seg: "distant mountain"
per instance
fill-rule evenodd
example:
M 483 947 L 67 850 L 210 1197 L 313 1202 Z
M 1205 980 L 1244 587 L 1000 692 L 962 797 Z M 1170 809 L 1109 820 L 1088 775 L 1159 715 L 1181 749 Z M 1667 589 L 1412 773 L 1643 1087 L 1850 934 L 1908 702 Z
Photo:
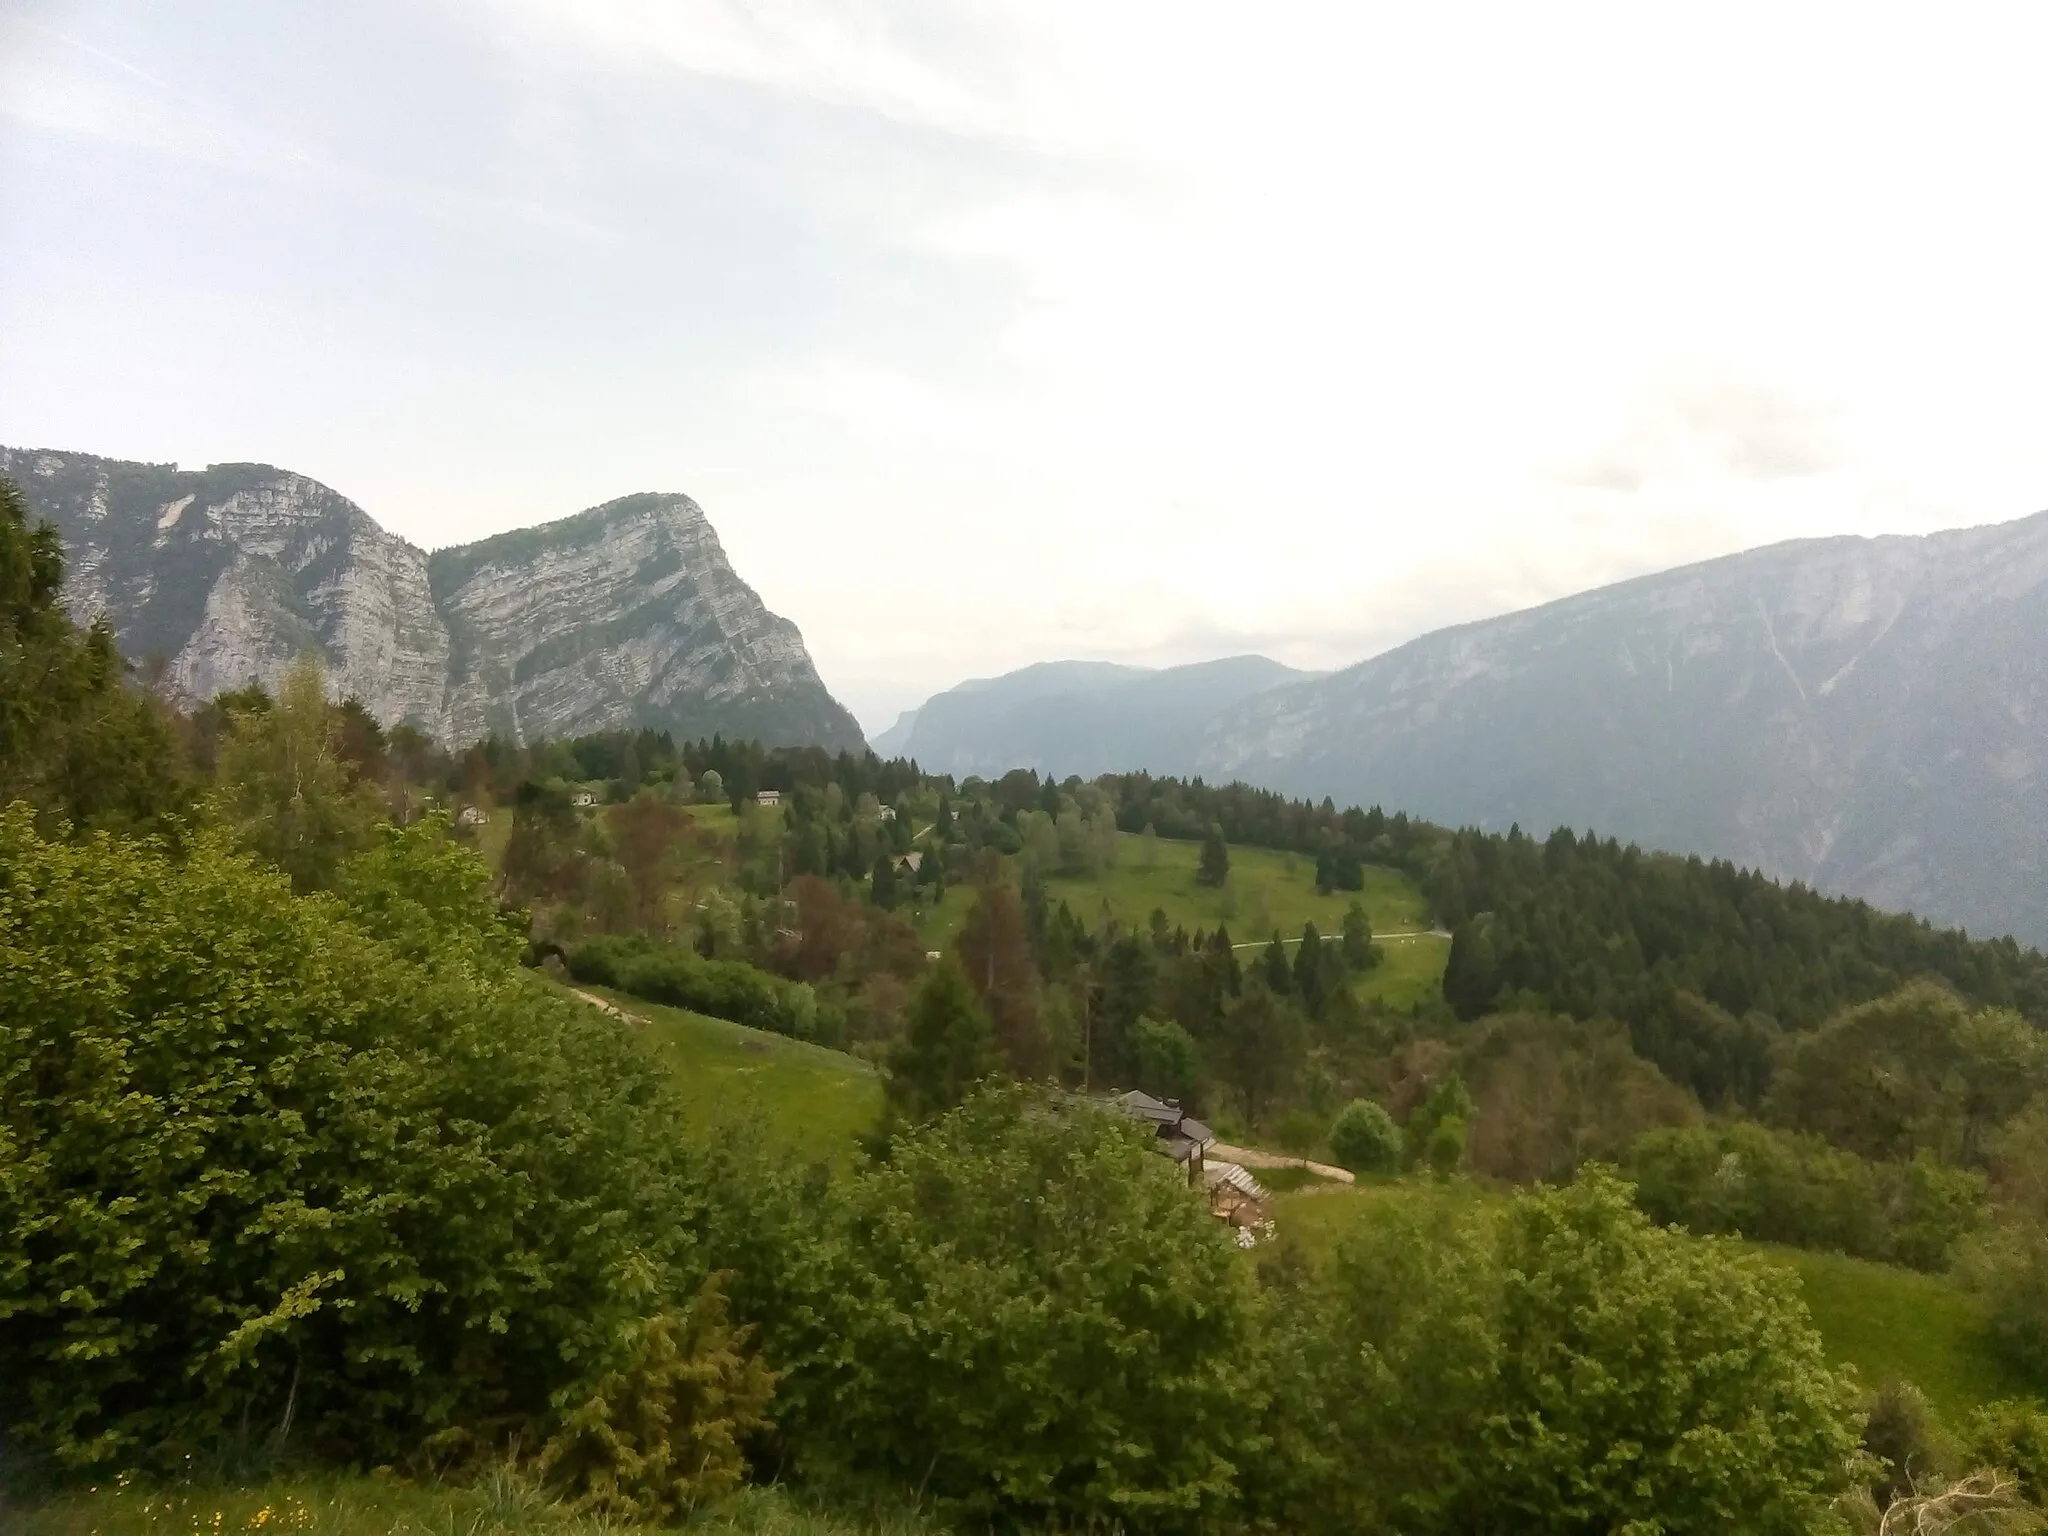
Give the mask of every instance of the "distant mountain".
M 769 612 L 732 569 L 707 518 L 686 495 L 632 495 L 565 519 L 428 555 L 379 527 L 361 508 L 319 482 L 263 464 L 226 464 L 195 471 L 60 452 L 0 448 L 0 472 L 19 483 L 33 512 L 58 526 L 68 556 L 67 603 L 80 620 L 105 611 L 126 655 L 166 657 L 175 682 L 199 699 L 256 680 L 271 686 L 300 654 L 320 653 L 338 693 L 353 693 L 386 723 L 412 722 L 444 741 L 469 741 L 493 730 L 521 740 L 641 724 L 691 737 L 714 733 L 860 750 L 861 731 L 820 680 L 794 624 Z
M 1187 773 L 1218 714 L 1229 706 L 1273 688 L 1312 676 L 1257 655 L 1157 670 L 1095 662 L 1045 662 L 997 677 L 967 681 L 905 714 L 875 741 L 878 753 L 914 757 L 927 772 L 992 777 L 1021 766 L 1062 777 L 1144 769 L 1164 773 Z
M 1918 537 L 1842 538 L 1785 543 L 1603 588 L 1529 611 L 1433 633 L 1347 670 L 1243 699 L 1213 723 L 1195 757 L 1202 774 L 1500 830 L 1587 827 L 1659 848 L 1713 855 L 1980 933 L 2048 944 L 2048 513 L 2011 523 Z

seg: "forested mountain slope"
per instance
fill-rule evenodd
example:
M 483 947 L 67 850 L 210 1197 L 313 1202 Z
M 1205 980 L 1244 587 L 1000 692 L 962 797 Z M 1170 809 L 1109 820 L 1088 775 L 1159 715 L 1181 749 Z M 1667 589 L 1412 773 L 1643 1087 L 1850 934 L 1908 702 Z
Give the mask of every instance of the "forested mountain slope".
M 2048 942 L 2048 516 L 1925 536 L 1794 541 L 1607 587 L 1521 613 L 1434 633 L 1334 675 L 1259 694 L 1225 711 L 1194 766 L 1211 779 L 1237 778 L 1312 797 L 1400 807 L 1443 824 L 1545 830 L 1563 823 L 1678 852 L 1699 852 L 1985 933 Z
M 1219 712 L 1240 701 L 1310 676 L 1261 656 L 1248 655 L 1158 670 L 1095 662 L 1068 661 L 1036 664 L 995 678 L 972 680 L 931 698 L 876 739 L 879 752 L 913 758 L 929 771 L 992 778 L 1022 766 L 1061 777 L 1141 770 L 1165 773 L 1189 772 L 1203 740 Z
M 704 512 L 685 495 L 639 494 L 548 524 L 428 555 L 384 530 L 358 506 L 319 482 L 262 464 L 214 465 L 200 472 L 59 452 L 0 448 L 0 471 L 20 483 L 33 514 L 58 526 L 68 561 L 67 604 L 81 620 L 105 611 L 127 656 L 163 656 L 177 685 L 199 699 L 255 681 L 272 686 L 301 654 L 320 653 L 338 690 L 358 697 L 380 721 L 413 723 L 444 741 L 468 741 L 493 731 L 522 739 L 641 724 L 690 736 L 721 732 L 781 742 L 860 748 L 860 729 L 822 684 L 794 624 L 770 612 L 732 569 Z

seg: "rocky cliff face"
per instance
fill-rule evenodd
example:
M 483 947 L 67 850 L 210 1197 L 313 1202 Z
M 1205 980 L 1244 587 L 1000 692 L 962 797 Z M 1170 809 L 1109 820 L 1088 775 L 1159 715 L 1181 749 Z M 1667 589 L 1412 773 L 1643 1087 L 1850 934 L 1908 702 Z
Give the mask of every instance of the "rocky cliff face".
M 108 613 L 129 656 L 163 655 L 178 686 L 198 699 L 255 680 L 271 685 L 306 651 L 323 655 L 337 694 L 354 694 L 385 722 L 411 721 L 444 741 L 467 741 L 494 729 L 523 740 L 639 724 L 693 737 L 713 733 L 859 749 L 860 729 L 820 681 L 794 625 L 770 613 L 731 568 L 703 511 L 684 495 L 635 495 L 558 522 L 429 555 L 384 531 L 356 505 L 319 483 L 266 465 L 217 465 L 195 472 L 68 453 L 0 448 L 0 471 L 20 484 L 34 512 L 58 525 L 70 561 L 66 600 L 79 618 Z
M 1979 932 L 2048 943 L 2048 513 L 2014 523 L 1918 537 L 1792 542 L 1612 586 L 1522 613 L 1435 633 L 1340 673 L 1249 698 L 1222 715 L 1199 752 L 1200 772 L 1500 830 L 1587 826 L 1647 845 L 1725 858 Z

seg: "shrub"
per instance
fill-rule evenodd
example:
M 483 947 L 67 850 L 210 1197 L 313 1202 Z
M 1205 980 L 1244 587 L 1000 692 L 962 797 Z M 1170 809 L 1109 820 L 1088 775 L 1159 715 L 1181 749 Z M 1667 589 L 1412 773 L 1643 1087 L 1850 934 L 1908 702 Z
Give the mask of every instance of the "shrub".
M 2048 1382 L 2048 1228 L 2023 1219 L 1993 1229 L 1967 1245 L 1957 1264 L 1961 1275 L 1986 1298 L 1994 1336 L 2004 1354 L 2038 1378 Z
M 806 1465 L 867 1474 L 942 1502 L 967 1526 L 1176 1530 L 1214 1524 L 1236 1497 L 1238 1472 L 1256 1443 L 1254 1296 L 1225 1232 L 1141 1129 L 1118 1117 L 1009 1088 L 986 1091 L 893 1143 L 888 1162 L 869 1166 L 846 1191 L 834 1258 L 813 1268 L 808 1297 L 783 1295 L 767 1341 L 771 1363 L 790 1374 L 783 1422 Z
M 1633 1206 L 1630 1187 L 1596 1166 L 1570 1187 L 1523 1193 L 1498 1217 L 1448 1204 L 1422 1216 L 1398 1210 L 1359 1230 L 1338 1249 L 1328 1337 L 1311 1355 L 1322 1378 L 1307 1400 L 1328 1419 L 1322 1434 L 1334 1470 L 1318 1505 L 1295 1528 L 1568 1533 L 1591 1531 L 1805 1533 L 1822 1528 L 1857 1437 L 1849 1380 L 1830 1372 L 1792 1276 L 1776 1265 L 1713 1241 L 1699 1242 L 1651 1225 Z
M 2035 1505 L 2048 1504 L 2048 1409 L 2037 1402 L 2005 1401 L 1981 1407 L 1966 1423 L 1960 1437 L 1964 1454 L 1969 1465 L 1996 1468 L 2013 1474 L 2021 1495 Z
M 555 999 L 491 953 L 492 914 L 427 892 L 379 894 L 371 863 L 341 881 L 360 911 L 426 924 L 418 960 L 363 931 L 338 899 L 293 897 L 288 881 L 201 837 L 178 862 L 153 842 L 44 843 L 21 805 L 0 814 L 0 1412 L 11 1439 L 73 1466 L 174 1462 L 245 1432 L 350 1459 L 395 1462 L 424 1446 L 545 1432 L 556 1393 L 621 1366 L 620 1343 L 633 1319 L 688 1300 L 703 1278 L 692 1237 L 694 1201 L 664 1080 L 601 1014 Z M 397 869 L 466 855 L 435 850 L 432 831 L 402 835 L 379 854 Z
M 1907 1163 L 1874 1164 L 1812 1136 L 1774 1130 L 1749 1121 L 1720 1126 L 1662 1129 L 1644 1133 L 1631 1147 L 1625 1163 L 1644 1209 L 1659 1222 L 1681 1224 L 1700 1234 L 1731 1234 L 1935 1270 L 1946 1267 L 1959 1241 L 1982 1222 L 1987 1183 L 1979 1173 L 1945 1166 L 1924 1150 Z
M 652 1002 L 683 1008 L 779 1034 L 809 1039 L 816 1032 L 817 1010 L 814 994 L 806 984 L 785 981 L 744 962 L 703 958 L 685 946 L 659 944 L 636 937 L 592 939 L 574 946 L 565 956 L 569 972 L 578 981 L 609 987 Z
M 540 1474 L 569 1493 L 572 1510 L 650 1522 L 671 1521 L 737 1490 L 745 1477 L 740 1437 L 765 1428 L 774 1379 L 759 1362 L 742 1351 L 747 1331 L 729 1326 L 724 1298 L 714 1276 L 686 1308 L 631 1321 L 623 1331 L 622 1367 L 572 1389 L 563 1422 L 536 1459 Z
M 1330 1126 L 1328 1138 L 1333 1154 L 1344 1167 L 1359 1173 L 1387 1173 L 1399 1171 L 1404 1153 L 1404 1141 L 1401 1130 L 1383 1107 L 1372 1100 L 1355 1100 L 1345 1107 Z

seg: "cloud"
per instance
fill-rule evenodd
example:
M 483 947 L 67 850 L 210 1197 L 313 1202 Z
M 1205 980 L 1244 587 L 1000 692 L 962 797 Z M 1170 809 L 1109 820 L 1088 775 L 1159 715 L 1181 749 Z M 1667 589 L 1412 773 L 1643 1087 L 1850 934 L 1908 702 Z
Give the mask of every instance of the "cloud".
M 1697 369 L 1669 379 L 1649 390 L 1622 431 L 1596 452 L 1555 472 L 1563 484 L 1599 491 L 1635 493 L 1662 481 L 1707 478 L 1766 482 L 1820 475 L 1840 467 L 1846 461 L 1837 416 L 1833 410 L 1757 380 L 1722 371 Z

